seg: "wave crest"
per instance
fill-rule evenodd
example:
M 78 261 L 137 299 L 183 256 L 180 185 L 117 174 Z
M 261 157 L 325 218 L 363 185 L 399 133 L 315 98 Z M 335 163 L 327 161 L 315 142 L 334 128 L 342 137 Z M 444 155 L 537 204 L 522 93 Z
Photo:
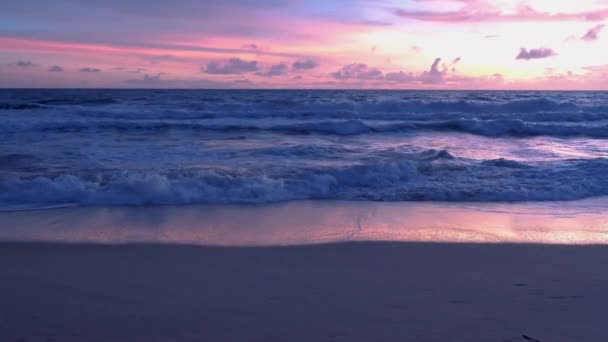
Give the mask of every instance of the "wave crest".
M 262 203 L 288 200 L 321 199 L 397 201 L 424 200 L 461 201 L 502 201 L 569 200 L 608 195 L 608 183 L 605 178 L 608 168 L 608 160 L 603 158 L 534 163 L 530 164 L 504 159 L 479 161 L 454 157 L 444 150 L 430 150 L 413 155 L 406 159 L 374 160 L 354 165 L 281 168 L 272 172 L 249 169 L 226 171 L 209 169 L 166 172 L 149 172 L 101 171 L 97 173 L 62 175 L 56 177 L 8 178 L 0 181 L 0 203 L 5 206 L 26 204 L 51 205 L 74 203 L 85 205 L 122 205 L 215 203 Z

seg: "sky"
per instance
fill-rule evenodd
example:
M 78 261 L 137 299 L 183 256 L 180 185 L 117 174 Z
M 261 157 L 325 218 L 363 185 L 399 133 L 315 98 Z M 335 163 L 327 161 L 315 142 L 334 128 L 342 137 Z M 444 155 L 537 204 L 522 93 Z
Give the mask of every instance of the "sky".
M 135 88 L 242 88 L 501 89 L 608 90 L 608 0 L 376 0 L 172 0 L 53 0 L 1 0 L 0 5 L 0 87 Z

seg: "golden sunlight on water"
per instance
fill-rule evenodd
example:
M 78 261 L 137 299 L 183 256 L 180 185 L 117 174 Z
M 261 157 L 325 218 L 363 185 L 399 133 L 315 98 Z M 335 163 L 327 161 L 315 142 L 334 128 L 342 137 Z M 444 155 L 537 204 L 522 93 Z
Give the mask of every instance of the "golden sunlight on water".
M 143 242 L 218 245 L 285 245 L 367 240 L 451 242 L 501 243 L 594 244 L 608 244 L 608 198 L 573 202 L 497 204 L 451 203 L 302 201 L 259 206 L 228 206 L 208 205 L 173 207 L 94 207 L 8 212 L 0 213 L 0 239 L 6 241 L 47 241 L 113 243 Z

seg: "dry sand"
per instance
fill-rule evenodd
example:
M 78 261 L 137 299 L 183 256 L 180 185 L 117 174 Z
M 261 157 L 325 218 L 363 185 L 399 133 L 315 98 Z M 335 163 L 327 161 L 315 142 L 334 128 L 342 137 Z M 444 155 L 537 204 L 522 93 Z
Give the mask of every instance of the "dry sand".
M 544 342 L 608 341 L 608 327 L 605 313 L 608 306 L 608 247 L 586 246 L 372 242 L 353 242 L 308 246 L 274 247 L 212 247 L 177 245 L 110 245 L 31 243 L 0 243 L 0 341 L 16 342 L 57 341 L 110 341 L 114 342 L 155 341 L 428 341 L 525 341 L 522 333 Z

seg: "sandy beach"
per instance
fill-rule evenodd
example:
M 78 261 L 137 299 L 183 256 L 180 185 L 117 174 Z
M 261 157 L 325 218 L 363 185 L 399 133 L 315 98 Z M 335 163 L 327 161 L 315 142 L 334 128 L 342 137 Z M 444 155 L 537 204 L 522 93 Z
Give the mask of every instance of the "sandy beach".
M 608 274 L 604 271 L 608 260 L 608 247 L 578 246 L 359 242 L 295 247 L 211 247 L 176 245 L 101 245 L 26 243 L 4 243 L 0 245 L 0 341 L 354 341 L 524 341 L 523 334 L 544 342 L 605 341 L 608 337 L 603 313 L 608 303 Z

